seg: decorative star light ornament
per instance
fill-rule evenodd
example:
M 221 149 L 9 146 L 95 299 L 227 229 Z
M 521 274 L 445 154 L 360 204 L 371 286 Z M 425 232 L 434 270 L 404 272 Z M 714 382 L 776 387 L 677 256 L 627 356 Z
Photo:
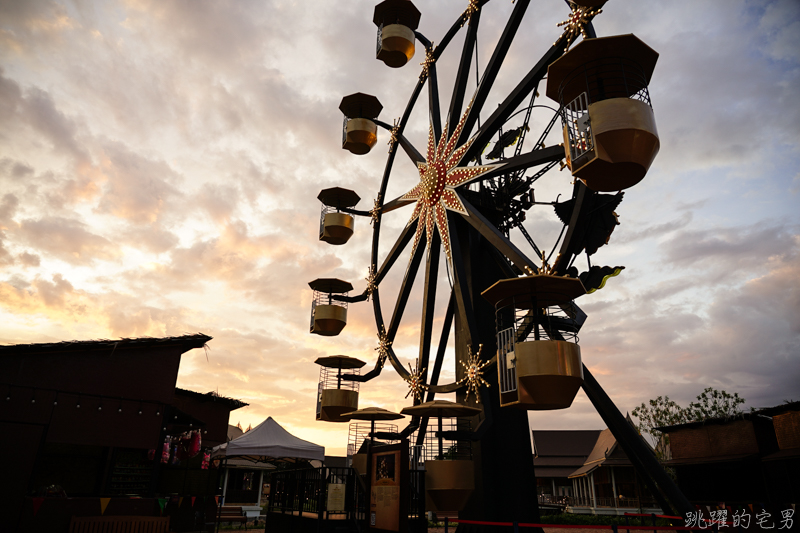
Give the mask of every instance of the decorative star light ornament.
M 565 26 L 565 30 L 562 36 L 566 36 L 567 40 L 567 44 L 564 51 L 566 52 L 580 33 L 584 38 L 588 38 L 585 28 L 592 18 L 603 11 L 599 8 L 590 8 L 578 6 L 577 4 L 571 3 L 572 12 L 566 20 L 558 24 L 557 27 Z
M 379 345 L 375 349 L 378 353 L 378 364 L 382 369 L 385 361 L 388 356 L 390 347 L 392 343 L 388 338 L 388 336 L 385 330 L 385 327 L 381 326 L 381 330 L 378 334 L 379 341 Z
M 471 346 L 468 346 L 469 354 L 467 362 L 460 361 L 466 372 L 464 377 L 456 383 L 462 383 L 466 382 L 467 388 L 466 400 L 468 400 L 470 392 L 474 392 L 478 403 L 480 403 L 479 387 L 483 385 L 490 387 L 489 383 L 483 379 L 483 371 L 485 367 L 489 365 L 490 361 L 481 361 L 480 356 L 483 344 L 479 344 L 478 352 L 473 354 Z
M 468 214 L 455 188 L 502 165 L 500 164 L 477 166 L 458 166 L 474 139 L 474 137 L 461 146 L 455 147 L 475 99 L 472 100 L 448 139 L 449 123 L 444 129 L 437 145 L 435 140 L 433 128 L 430 124 L 426 162 L 416 163 L 420 174 L 420 182 L 400 199 L 405 200 L 416 201 L 416 205 L 408 224 L 419 218 L 410 255 L 414 256 L 422 234 L 426 232 L 427 246 L 430 247 L 434 232 L 438 229 L 448 261 L 452 262 L 447 210 L 455 211 L 467 216 Z
M 367 285 L 365 290 L 367 297 L 367 301 L 368 301 L 373 292 L 377 289 L 377 285 L 376 280 L 377 273 L 374 265 L 370 265 L 368 272 L 368 276 L 366 277 Z
M 419 369 L 413 369 L 409 362 L 409 376 L 406 381 L 410 391 L 405 395 L 406 399 L 409 395 L 413 395 L 416 400 L 421 401 L 423 392 L 429 388 L 424 382 L 424 376 L 425 368 Z

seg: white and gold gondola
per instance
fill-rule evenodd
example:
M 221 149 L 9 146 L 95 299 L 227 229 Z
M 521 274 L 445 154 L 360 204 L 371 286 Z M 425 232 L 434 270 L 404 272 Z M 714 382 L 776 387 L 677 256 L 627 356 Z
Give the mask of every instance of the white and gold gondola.
M 353 208 L 361 199 L 354 191 L 338 187 L 321 190 L 318 197 L 322 204 L 320 223 L 319 239 L 333 245 L 341 245 L 346 243 L 354 233 L 354 217 L 342 209 Z
M 632 34 L 585 39 L 548 67 L 547 95 L 561 105 L 565 155 L 573 175 L 583 181 L 591 190 L 612 192 L 628 188 L 642 180 L 659 150 L 660 144 L 648 89 L 649 83 L 659 54 Z
M 543 274 L 498 281 L 481 294 L 495 306 L 497 326 L 497 364 L 501 406 L 511 406 L 532 410 L 562 409 L 570 406 L 583 381 L 583 369 L 577 337 L 576 311 L 571 301 L 587 292 L 579 279 Z
M 435 431 L 427 431 L 424 449 L 425 485 L 428 502 L 426 506 L 438 512 L 456 512 L 463 509 L 475 489 L 475 467 L 471 451 L 469 418 L 481 413 L 480 409 L 444 400 L 434 400 L 414 406 L 405 407 L 400 413 L 413 416 L 435 418 L 438 424 Z
M 382 106 L 376 97 L 362 93 L 355 93 L 342 98 L 339 108 L 344 115 L 342 147 L 357 155 L 366 155 L 377 142 L 377 126 L 374 121 L 382 111 Z
M 347 323 L 347 303 L 345 299 L 353 287 L 349 282 L 333 278 L 320 278 L 308 283 L 313 291 L 313 296 L 310 327 L 310 332 L 324 336 L 334 336 L 339 334 Z
M 410 0 L 386 0 L 375 6 L 373 21 L 378 28 L 376 57 L 390 67 L 398 68 L 403 66 L 414 57 L 416 37 L 414 33 L 418 26 L 421 14 Z
M 358 409 L 359 382 L 351 379 L 343 379 L 341 370 L 346 370 L 351 375 L 359 375 L 361 367 L 365 365 L 364 361 L 344 355 L 333 355 L 319 358 L 314 362 L 321 366 L 317 400 L 316 419 L 333 422 L 345 422 L 349 420 L 340 416 L 344 413 L 354 411 Z

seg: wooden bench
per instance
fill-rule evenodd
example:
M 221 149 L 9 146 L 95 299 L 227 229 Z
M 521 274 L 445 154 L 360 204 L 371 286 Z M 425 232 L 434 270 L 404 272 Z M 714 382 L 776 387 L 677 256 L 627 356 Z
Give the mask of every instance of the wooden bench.
M 169 529 L 170 517 L 130 516 L 72 516 L 70 524 L 69 533 L 167 533 Z
M 247 517 L 241 506 L 224 506 L 220 508 L 219 515 L 219 522 L 242 522 L 247 530 Z

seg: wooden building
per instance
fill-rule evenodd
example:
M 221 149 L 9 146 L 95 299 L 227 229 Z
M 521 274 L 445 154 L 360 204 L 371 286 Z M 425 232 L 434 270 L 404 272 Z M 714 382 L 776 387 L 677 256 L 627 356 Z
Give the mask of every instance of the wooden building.
M 174 337 L 84 341 L 0 346 L 0 450 L 4 459 L 0 464 L 0 531 L 66 531 L 70 515 L 150 515 L 179 511 L 194 514 L 194 509 L 183 510 L 190 500 L 193 505 L 213 504 L 217 486 L 217 471 L 200 470 L 202 456 L 163 465 L 160 459 L 166 436 L 199 430 L 205 447 L 225 441 L 229 411 L 247 405 L 237 400 L 175 388 L 182 354 L 205 345 L 212 337 L 201 334 Z
M 573 482 L 568 478 L 573 472 L 582 467 L 594 447 L 601 430 L 533 430 L 534 469 L 537 481 L 537 493 L 541 503 L 555 503 L 567 501 L 574 496 L 573 489 Z
M 614 514 L 621 515 L 627 512 L 638 512 L 641 508 L 649 512 L 660 512 L 654 498 L 638 477 L 632 464 L 609 429 L 601 430 L 533 430 L 534 454 L 534 466 L 536 474 L 540 504 L 554 504 L 567 507 L 570 512 L 577 514 Z
M 592 450 L 583 465 L 569 476 L 573 484 L 574 499 L 572 499 L 571 512 L 578 514 L 614 514 L 621 515 L 628 512 L 662 513 L 655 499 L 638 476 L 633 465 L 609 429 L 605 429 L 599 434 Z
M 720 503 L 747 505 L 757 502 L 768 504 L 796 503 L 800 496 L 800 402 L 794 402 L 725 419 L 715 419 L 657 428 L 668 436 L 671 459 L 665 463 L 675 469 L 678 485 L 694 504 L 713 505 Z

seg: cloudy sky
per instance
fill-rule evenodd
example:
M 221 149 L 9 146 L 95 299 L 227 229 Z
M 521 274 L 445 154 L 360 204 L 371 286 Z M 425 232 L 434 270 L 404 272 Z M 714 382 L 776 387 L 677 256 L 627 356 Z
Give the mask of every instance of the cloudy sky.
M 241 399 L 251 405 L 232 414 L 232 423 L 256 424 L 269 415 L 301 437 L 325 445 L 328 454 L 344 453 L 348 427 L 313 420 L 319 356 L 343 353 L 375 363 L 376 332 L 370 304 L 351 305 L 347 329 L 337 338 L 308 335 L 311 292 L 306 283 L 318 277 L 340 277 L 363 291 L 372 235 L 368 220 L 358 219 L 355 237 L 343 247 L 318 242 L 319 189 L 339 185 L 358 191 L 361 209 L 370 209 L 387 156 L 385 131 L 371 154 L 357 157 L 341 149 L 341 96 L 360 91 L 376 95 L 385 106 L 380 118 L 387 122 L 401 115 L 420 71 L 421 50 L 406 68 L 390 69 L 374 59 L 373 1 L 24 1 L 0 2 L 0 342 L 8 344 L 81 339 L 177 335 L 200 332 L 213 336 L 207 355 L 200 349 L 184 355 L 177 384 L 182 387 Z M 634 33 L 661 54 L 650 88 L 662 149 L 644 182 L 627 191 L 618 211 L 621 224 L 593 263 L 626 266 L 624 273 L 579 302 L 590 317 L 580 335 L 584 360 L 624 413 L 652 397 L 665 394 L 685 405 L 708 385 L 736 392 L 757 408 L 800 397 L 800 104 L 800 4 L 794 0 L 673 0 L 669 2 L 610 0 L 594 23 L 599 36 Z M 562 0 L 534 0 L 486 108 L 490 112 L 559 35 L 568 10 Z M 536 429 L 605 427 L 582 392 L 569 410 L 531 415 Z M 464 9 L 467 0 L 419 1 L 421 32 L 436 43 Z M 398 410 L 408 403 L 404 382 L 388 366 L 379 379 L 362 386 L 361 403 Z M 513 6 L 510 0 L 493 0 L 483 9 L 477 67 L 483 68 Z M 403 363 L 413 363 L 419 331 L 419 294 L 414 296 L 394 346 Z M 549 201 L 570 190 L 570 175 L 556 169 L 541 179 L 536 198 Z M 441 58 L 440 82 L 446 105 L 463 32 Z M 547 247 L 548 232 L 558 229 L 552 212 L 544 208 L 529 217 L 528 230 Z M 400 195 L 419 179 L 409 160 L 398 158 L 389 189 Z M 406 133 L 421 148 L 427 127 L 424 96 Z M 409 218 L 407 209 L 385 216 L 385 247 Z M 401 267 L 380 288 L 388 313 Z M 534 133 L 550 118 L 543 115 L 532 122 Z

